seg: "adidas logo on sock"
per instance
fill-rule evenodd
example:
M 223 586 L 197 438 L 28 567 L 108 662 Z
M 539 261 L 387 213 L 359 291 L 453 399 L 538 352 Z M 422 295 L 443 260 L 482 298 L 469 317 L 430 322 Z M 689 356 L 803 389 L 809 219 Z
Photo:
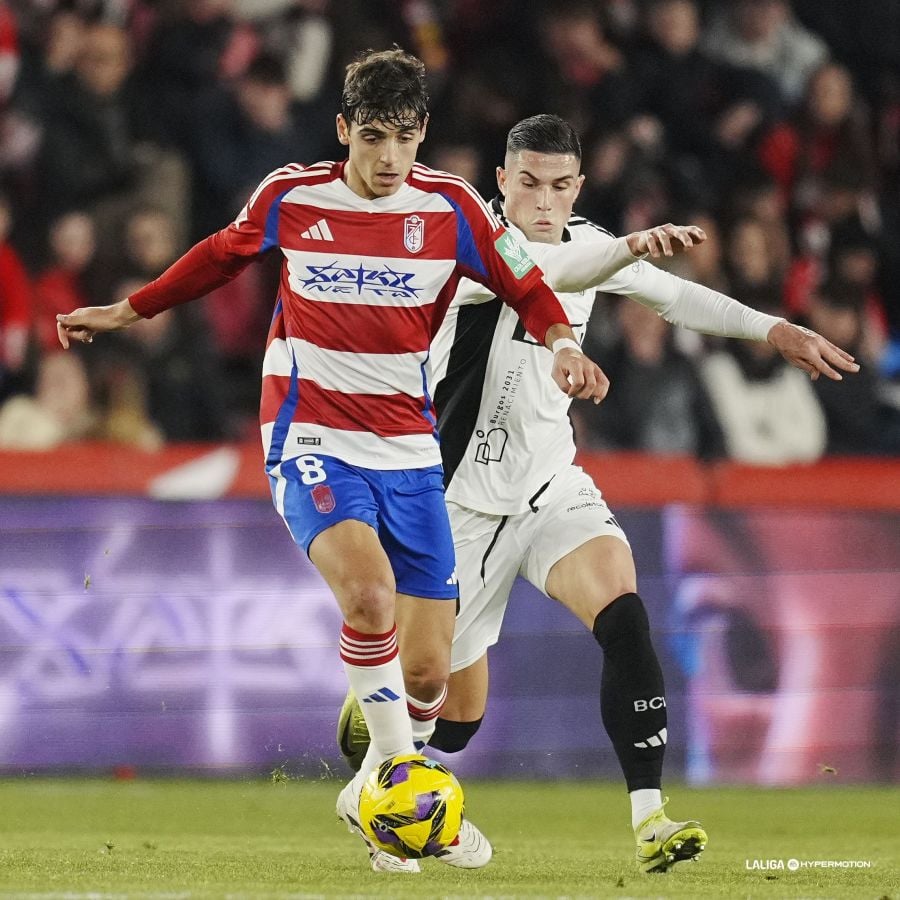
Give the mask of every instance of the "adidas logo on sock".
M 657 734 L 649 736 L 645 741 L 636 742 L 632 745 L 637 748 L 641 748 L 645 749 L 651 747 L 658 747 L 666 744 L 667 740 L 667 728 L 663 727 Z
M 362 703 L 384 702 L 395 701 L 401 699 L 398 695 L 387 687 L 383 687 L 362 699 Z
M 301 233 L 300 237 L 304 239 L 308 239 L 326 241 L 335 241 L 328 224 L 325 219 L 320 219 L 319 221 L 306 230 Z

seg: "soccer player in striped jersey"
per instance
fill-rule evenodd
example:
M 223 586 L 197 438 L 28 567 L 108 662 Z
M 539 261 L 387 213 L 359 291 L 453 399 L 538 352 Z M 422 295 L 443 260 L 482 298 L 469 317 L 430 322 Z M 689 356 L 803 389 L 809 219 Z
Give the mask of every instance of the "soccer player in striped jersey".
M 431 382 L 430 344 L 463 277 L 482 283 L 517 309 L 531 333 L 553 350 L 553 380 L 566 395 L 601 400 L 608 384 L 599 368 L 580 352 L 563 310 L 537 268 L 474 190 L 462 179 L 414 163 L 427 126 L 427 99 L 422 62 L 398 49 L 366 54 L 348 67 L 337 124 L 338 140 L 349 149 L 345 161 L 286 166 L 265 178 L 234 222 L 193 247 L 156 280 L 112 306 L 83 308 L 57 318 L 61 343 L 90 342 L 95 334 L 118 329 L 209 292 L 276 247 L 283 254 L 280 284 L 263 365 L 261 429 L 273 501 L 296 543 L 305 550 L 334 593 L 344 618 L 339 647 L 350 685 L 361 701 L 373 740 L 361 770 L 338 797 L 338 814 L 358 835 L 358 797 L 366 776 L 381 760 L 413 751 L 417 728 L 430 730 L 445 698 L 457 594 L 453 544 L 445 504 Z M 443 854 L 442 861 L 465 868 L 490 859 L 490 843 L 466 820 L 457 844 Z M 418 863 L 382 853 L 366 842 L 374 870 L 419 872 Z
M 589 476 L 573 463 L 575 451 L 566 398 L 550 395 L 543 384 L 552 358 L 524 323 L 479 284 L 462 282 L 432 349 L 437 383 L 435 399 L 460 584 L 460 608 L 454 633 L 449 693 L 429 744 L 448 753 L 463 749 L 480 726 L 485 710 L 488 686 L 487 649 L 497 641 L 510 590 L 518 574 L 572 611 L 596 637 L 604 658 L 600 690 L 602 719 L 623 771 L 630 796 L 639 865 L 645 871 L 666 872 L 675 862 L 697 856 L 706 846 L 706 833 L 696 821 L 673 822 L 664 814 L 661 783 L 667 728 L 664 680 L 650 636 L 647 614 L 637 590 L 635 567 L 627 538 Z M 510 131 L 504 167 L 497 169 L 501 195 L 492 206 L 543 270 L 579 335 L 584 332 L 597 289 L 622 294 L 654 309 L 668 321 L 710 334 L 769 341 L 792 363 L 812 374 L 834 378 L 858 368 L 849 355 L 816 334 L 751 309 L 726 296 L 665 273 L 646 262 L 634 261 L 610 278 L 593 277 L 589 261 L 623 240 L 634 254 L 669 255 L 705 238 L 699 228 L 668 225 L 618 239 L 571 211 L 582 184 L 580 143 L 573 129 L 559 117 L 543 115 L 521 121 Z M 365 743 L 362 724 L 348 701 L 338 728 L 345 751 Z

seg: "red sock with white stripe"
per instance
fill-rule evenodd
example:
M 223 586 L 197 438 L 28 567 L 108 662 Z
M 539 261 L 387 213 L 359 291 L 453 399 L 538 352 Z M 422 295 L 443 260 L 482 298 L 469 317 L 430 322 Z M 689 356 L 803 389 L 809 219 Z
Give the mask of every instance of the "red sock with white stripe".
M 344 623 L 340 638 L 340 653 L 351 689 L 359 700 L 371 737 L 370 751 L 363 766 L 366 775 L 378 762 L 396 755 L 414 752 L 411 724 L 406 705 L 403 675 L 399 659 L 395 627 L 383 634 L 368 634 L 356 631 Z
M 422 752 L 434 732 L 438 716 L 446 700 L 447 694 L 447 685 L 445 684 L 441 693 L 437 699 L 429 702 L 420 701 L 408 694 L 406 695 L 408 712 L 411 720 L 413 738 L 417 752 Z

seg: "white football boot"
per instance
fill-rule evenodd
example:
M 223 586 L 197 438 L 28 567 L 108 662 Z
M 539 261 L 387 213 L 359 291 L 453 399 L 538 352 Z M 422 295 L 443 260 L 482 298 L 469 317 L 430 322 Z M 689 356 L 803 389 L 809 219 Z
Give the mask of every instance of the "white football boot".
M 418 860 L 397 857 L 378 848 L 368 839 L 360 825 L 358 811 L 361 790 L 354 790 L 354 784 L 352 780 L 339 793 L 336 805 L 336 812 L 339 818 L 347 825 L 348 831 L 361 837 L 365 844 L 373 871 L 380 872 L 407 873 L 417 873 L 421 872 Z
M 434 854 L 434 858 L 446 864 L 460 868 L 473 869 L 480 868 L 488 864 L 492 857 L 492 846 L 483 833 L 467 819 L 463 818 L 458 835 L 448 847 Z

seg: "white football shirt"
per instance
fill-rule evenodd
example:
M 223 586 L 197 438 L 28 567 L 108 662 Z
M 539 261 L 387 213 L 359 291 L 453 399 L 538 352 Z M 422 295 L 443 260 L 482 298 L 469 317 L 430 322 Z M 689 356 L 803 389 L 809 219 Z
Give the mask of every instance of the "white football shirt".
M 481 285 L 464 278 L 459 285 L 447 315 L 432 345 L 432 370 L 437 386 L 434 396 L 448 499 L 479 512 L 509 516 L 527 511 L 549 480 L 573 462 L 575 447 L 568 411 L 570 401 L 551 379 L 553 354 L 526 332 L 517 315 Z M 580 340 L 583 336 L 597 290 L 625 295 L 655 310 L 666 321 L 705 333 L 763 341 L 779 319 L 752 309 L 727 296 L 684 280 L 639 260 L 621 268 L 605 281 L 584 280 L 594 286 L 582 291 L 556 294 Z M 589 259 L 601 260 L 607 253 L 594 253 L 590 245 L 607 250 L 614 236 L 582 217 L 573 214 L 563 234 L 563 242 L 585 243 Z M 558 246 L 528 241 L 520 230 L 502 220 L 536 263 L 548 273 L 557 268 L 547 256 L 559 256 Z M 502 207 L 495 199 L 493 209 L 502 219 Z
M 511 515 L 529 510 L 529 501 L 555 474 L 572 462 L 576 449 L 568 413 L 570 401 L 551 378 L 553 354 L 525 330 L 518 316 L 484 287 L 464 278 L 431 347 L 432 371 L 437 384 L 434 396 L 447 488 L 447 499 L 488 514 Z M 579 340 L 583 338 L 596 289 L 557 295 Z M 581 217 L 570 218 L 563 240 L 609 242 L 614 237 Z M 537 263 L 550 245 L 526 241 L 524 234 L 504 219 L 504 223 Z

